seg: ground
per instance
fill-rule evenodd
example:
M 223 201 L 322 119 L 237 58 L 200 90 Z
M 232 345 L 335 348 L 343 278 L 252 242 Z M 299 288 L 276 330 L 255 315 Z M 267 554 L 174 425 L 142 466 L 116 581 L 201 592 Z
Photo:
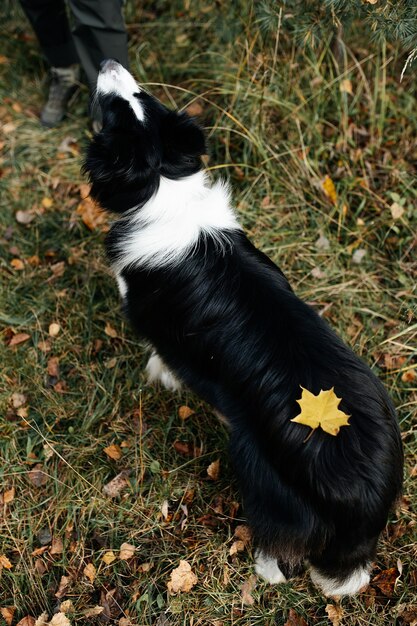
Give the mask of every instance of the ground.
M 209 170 L 231 180 L 236 209 L 252 240 L 282 267 L 297 293 L 319 311 L 385 383 L 398 409 L 406 457 L 404 493 L 381 539 L 370 588 L 356 598 L 330 601 L 322 597 L 305 575 L 282 586 L 271 586 L 253 577 L 253 554 L 227 452 L 227 433 L 208 407 L 187 391 L 172 393 L 148 385 L 143 374 L 147 351 L 130 333 L 121 314 L 117 288 L 104 259 L 103 244 L 107 223 L 90 202 L 80 166 L 89 135 L 86 87 L 81 87 L 72 100 L 68 118 L 55 130 L 42 129 L 37 119 L 46 93 L 45 70 L 35 38 L 14 2 L 5 2 L 1 10 L 0 105 L 0 279 L 1 368 L 0 377 L 0 625 L 25 619 L 64 610 L 71 624 L 200 625 L 224 626 L 329 624 L 376 625 L 417 623 L 417 588 L 415 510 L 417 376 L 416 371 L 416 165 L 417 161 L 415 67 L 399 80 L 406 52 L 374 45 L 361 27 L 346 35 L 346 56 L 337 62 L 325 40 L 316 51 L 296 46 L 281 23 L 278 36 L 261 33 L 252 3 L 174 2 L 129 3 L 127 8 L 132 72 L 168 105 L 187 108 L 205 124 L 210 144 Z M 189 591 L 167 592 L 167 582 L 182 560 L 191 565 Z

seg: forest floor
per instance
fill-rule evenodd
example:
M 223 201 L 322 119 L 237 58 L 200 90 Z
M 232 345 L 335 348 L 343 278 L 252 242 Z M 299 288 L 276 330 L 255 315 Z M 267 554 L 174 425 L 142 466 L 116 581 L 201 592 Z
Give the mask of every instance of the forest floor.
M 417 624 L 416 479 L 417 388 L 416 223 L 417 106 L 413 71 L 399 81 L 405 55 L 372 45 L 366 32 L 346 40 L 346 57 L 337 65 L 325 43 L 315 52 L 297 47 L 282 27 L 278 38 L 262 33 L 248 3 L 175 2 L 142 4 L 128 13 L 132 73 L 167 104 L 187 108 L 206 126 L 210 147 L 209 167 L 214 177 L 225 176 L 232 182 L 234 203 L 249 237 L 282 268 L 298 294 L 320 312 L 384 382 L 398 409 L 406 457 L 404 494 L 380 541 L 370 587 L 356 598 L 328 601 L 312 586 L 308 573 L 282 586 L 271 586 L 253 577 L 253 555 L 227 450 L 227 433 L 208 407 L 188 391 L 176 395 L 147 385 L 143 372 L 147 354 L 125 324 L 115 283 L 104 258 L 103 242 L 108 222 L 92 205 L 80 167 L 90 132 L 87 114 L 88 92 L 83 85 L 73 97 L 67 119 L 54 130 L 41 128 L 38 118 L 47 89 L 46 71 L 31 29 L 13 3 L 5 3 L 1 17 L 2 53 L 0 57 L 0 329 L 1 333 L 0 416 L 0 624 L 32 625 L 43 612 L 65 614 L 71 624 L 262 626 Z M 198 579 L 190 592 L 173 595 L 166 590 L 170 575 L 184 559 Z

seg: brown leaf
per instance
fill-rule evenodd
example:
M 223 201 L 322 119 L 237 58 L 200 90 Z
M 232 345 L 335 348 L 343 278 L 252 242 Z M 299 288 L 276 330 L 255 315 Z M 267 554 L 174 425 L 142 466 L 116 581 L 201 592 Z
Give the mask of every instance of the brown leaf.
M 61 598 L 67 594 L 71 580 L 69 576 L 62 575 L 57 592 L 55 593 L 55 597 L 60 598 Z
M 59 376 L 59 361 L 58 357 L 52 357 L 48 359 L 47 366 L 47 371 L 50 377 L 58 378 Z
M 106 323 L 105 330 L 105 334 L 112 338 L 117 338 L 118 336 L 116 329 L 115 329 L 108 323 Z
M 103 487 L 103 493 L 109 497 L 114 498 L 118 496 L 125 487 L 129 484 L 127 478 L 128 474 L 126 471 L 122 471 Z
M 16 392 L 12 394 L 12 402 L 13 408 L 18 408 L 26 404 L 27 400 L 26 396 L 24 394 L 17 392 Z
M 240 540 L 236 540 L 238 541 L 234 541 L 229 551 L 229 555 L 232 556 L 244 550 L 246 545 L 244 541 Z
M 43 560 L 39 558 L 35 560 L 34 566 L 37 573 L 41 576 L 47 571 L 47 568 Z
M 245 544 L 249 544 L 251 541 L 252 535 L 249 526 L 242 524 L 243 525 L 238 525 L 235 530 L 234 535 L 237 539 L 242 540 Z
M 36 620 L 35 622 L 35 626 L 49 626 L 49 619 L 48 614 L 47 612 L 43 612 Z
M 108 457 L 109 457 L 114 460 L 118 460 L 123 457 L 122 456 L 122 451 L 119 445 L 115 444 L 113 444 L 103 449 L 105 453 Z
M 185 420 L 195 413 L 195 411 L 194 411 L 187 406 L 181 406 L 178 411 L 178 414 L 181 420 Z
M 15 218 L 18 223 L 26 225 L 32 222 L 35 217 L 35 215 L 33 211 L 29 210 L 25 211 L 21 210 L 18 210 L 15 215 Z
M 197 582 L 197 576 L 192 572 L 191 565 L 186 561 L 180 560 L 180 565 L 171 572 L 170 580 L 167 585 L 169 593 L 173 594 L 181 592 L 189 592 L 192 588 Z
M 7 504 L 13 501 L 15 494 L 15 490 L 13 486 L 11 489 L 4 491 L 4 493 L 2 495 L 2 502 L 3 504 Z
M 415 381 L 417 377 L 416 371 L 413 369 L 409 369 L 402 374 L 401 379 L 403 382 L 410 383 Z
M 217 459 L 210 464 L 207 469 L 207 473 L 210 478 L 215 481 L 218 480 L 220 471 L 220 461 L 221 460 Z
M 43 207 L 47 209 L 52 207 L 53 203 L 53 200 L 49 197 L 44 197 L 41 203 Z
M 6 622 L 7 626 L 11 626 L 13 619 L 14 614 L 16 610 L 16 607 L 12 606 L 7 606 L 0 609 L 0 612 L 2 616 Z
M 352 82 L 348 78 L 341 80 L 339 88 L 341 93 L 349 93 L 347 94 L 353 95 L 353 93 Z
M 49 551 L 51 555 L 57 554 L 61 554 L 63 551 L 63 542 L 61 538 L 59 537 L 53 537 L 51 547 Z
M 30 334 L 24 333 L 18 333 L 13 336 L 9 342 L 9 347 L 12 347 L 18 345 L 25 342 L 31 338 Z
M 192 444 L 188 442 L 182 442 L 177 440 L 172 444 L 177 453 L 182 454 L 180 455 L 196 458 L 201 455 L 201 448 L 196 447 Z
M 40 340 L 37 345 L 37 348 L 41 351 L 45 353 L 50 352 L 51 348 L 51 344 L 49 340 Z
M 400 204 L 398 202 L 394 202 L 390 207 L 392 218 L 395 220 L 401 218 L 405 211 L 404 207 Z
M 52 337 L 56 337 L 59 333 L 61 328 L 59 324 L 56 322 L 54 322 L 49 325 L 49 329 L 48 331 L 50 336 Z
M 67 616 L 63 612 L 59 612 L 55 614 L 54 614 L 48 626 L 71 626 L 71 624 Z
M 371 582 L 373 586 L 378 588 L 382 593 L 388 597 L 390 597 L 393 595 L 396 581 L 399 575 L 399 573 L 396 567 L 394 567 L 382 571 L 373 578 Z
M 64 274 L 65 270 L 65 263 L 64 261 L 60 261 L 51 265 L 50 268 L 52 272 L 52 277 L 47 280 L 52 280 L 56 278 L 60 277 Z
M 80 151 L 75 137 L 70 136 L 66 136 L 61 142 L 57 148 L 57 152 L 61 154 L 70 154 L 73 156 L 78 156 Z
M 127 560 L 133 557 L 136 549 L 134 545 L 128 543 L 124 543 L 120 546 L 119 559 L 123 560 Z
M 70 600 L 64 600 L 60 605 L 60 611 L 64 613 L 71 613 L 75 611 L 75 608 L 72 601 Z
M 35 618 L 29 615 L 20 620 L 16 626 L 35 626 Z
M 37 487 L 41 487 L 45 485 L 48 481 L 49 477 L 43 470 L 42 464 L 38 463 L 28 473 L 29 478 L 33 484 Z
M 105 552 L 101 559 L 105 564 L 109 565 L 116 560 L 117 557 L 116 556 L 113 551 L 110 550 Z
M 95 579 L 96 575 L 96 570 L 95 566 L 91 563 L 87 564 L 83 571 L 84 575 L 89 579 L 91 583 L 93 583 Z
M 333 626 L 339 626 L 341 622 L 342 618 L 344 614 L 343 607 L 338 604 L 336 605 L 332 604 L 328 604 L 325 608 L 327 614 L 329 619 Z
M 76 212 L 81 218 L 83 222 L 91 231 L 99 229 L 103 232 L 107 232 L 109 229 L 107 216 L 104 212 L 94 201 L 89 195 L 79 202 Z
M 0 568 L 10 569 L 13 567 L 9 559 L 4 555 L 0 554 Z
M 203 114 L 203 108 L 201 104 L 197 101 L 195 101 L 188 105 L 185 109 L 189 116 L 199 116 Z
M 284 625 L 285 626 L 308 626 L 308 625 L 304 618 L 302 618 L 292 607 L 289 611 L 288 618 Z
M 253 605 L 255 601 L 252 595 L 251 596 L 252 592 L 255 588 L 256 584 L 256 580 L 257 580 L 255 575 L 251 575 L 241 586 L 241 594 L 242 604 L 249 606 Z
M 86 617 L 93 617 L 99 615 L 104 611 L 104 607 L 102 606 L 98 606 L 97 604 L 97 606 L 87 609 L 83 611 L 83 615 Z

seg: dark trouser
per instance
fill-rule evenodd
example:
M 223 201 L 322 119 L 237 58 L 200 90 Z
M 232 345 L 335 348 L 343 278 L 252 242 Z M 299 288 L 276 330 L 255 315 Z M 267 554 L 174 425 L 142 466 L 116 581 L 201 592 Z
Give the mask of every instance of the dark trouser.
M 19 0 L 36 34 L 43 52 L 50 65 L 56 67 L 64 67 L 81 62 L 91 89 L 95 88 L 100 62 L 106 58 L 116 58 L 123 66 L 128 67 L 127 43 L 127 36 L 122 11 L 122 0 L 69 0 L 69 4 L 73 18 L 74 26 L 71 32 L 67 14 L 65 0 Z

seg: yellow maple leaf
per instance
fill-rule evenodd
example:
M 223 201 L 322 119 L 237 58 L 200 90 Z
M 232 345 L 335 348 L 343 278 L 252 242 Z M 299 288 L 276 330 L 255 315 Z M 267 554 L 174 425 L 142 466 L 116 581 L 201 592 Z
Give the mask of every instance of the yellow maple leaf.
M 350 416 L 346 414 L 338 408 L 341 399 L 336 396 L 333 388 L 326 390 L 321 390 L 317 396 L 310 392 L 301 386 L 302 392 L 302 396 L 297 402 L 300 406 L 301 410 L 300 414 L 290 421 L 310 426 L 314 430 L 320 426 L 326 433 L 336 436 L 339 432 L 341 426 L 350 426 L 348 420 Z
M 337 194 L 335 186 L 333 181 L 328 174 L 321 182 L 321 186 L 323 191 L 326 196 L 330 201 L 332 204 L 336 205 L 337 201 Z

